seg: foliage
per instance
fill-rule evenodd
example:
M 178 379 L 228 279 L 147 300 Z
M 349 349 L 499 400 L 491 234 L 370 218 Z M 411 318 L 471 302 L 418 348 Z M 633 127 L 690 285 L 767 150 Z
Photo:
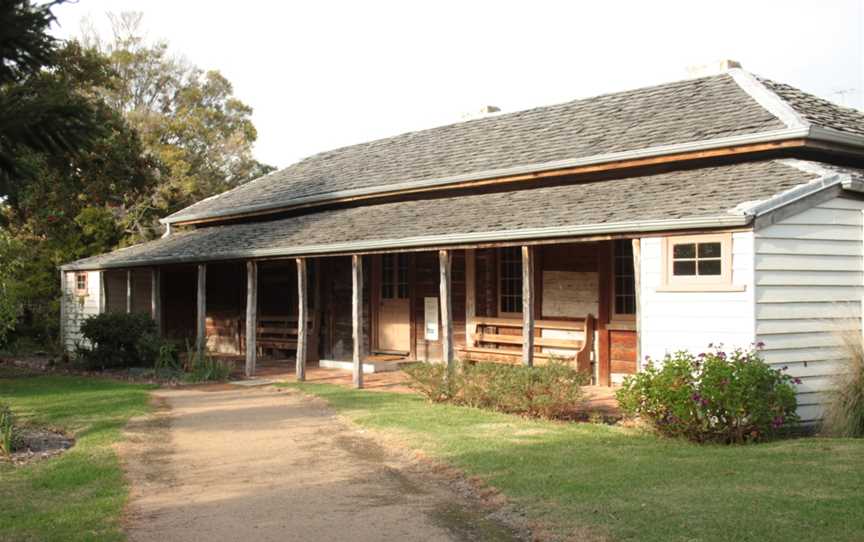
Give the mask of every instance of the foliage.
M 864 343 L 860 334 L 856 333 L 851 333 L 843 336 L 846 354 L 845 362 L 847 366 L 836 379 L 835 387 L 825 412 L 823 422 L 823 432 L 831 436 L 864 438 Z
M 11 406 L 19 419 L 35 426 L 50 427 L 75 437 L 75 446 L 60 456 L 28 465 L 15 467 L 0 462 L 0 540 L 65 541 L 124 540 L 122 516 L 128 497 L 128 482 L 124 474 L 115 448 L 129 419 L 149 411 L 149 391 L 153 386 L 127 383 L 111 379 L 48 375 L 10 376 L 11 372 L 0 365 L 0 397 Z
M 117 86 L 106 90 L 104 96 L 116 111 L 120 111 L 141 135 L 146 147 L 167 168 L 155 191 L 137 200 L 129 215 L 130 226 L 139 237 L 148 237 L 147 230 L 156 226 L 155 219 L 159 214 L 168 214 L 204 198 L 235 187 L 272 170 L 254 159 L 252 149 L 257 133 L 251 120 L 252 108 L 235 97 L 231 83 L 216 70 L 205 71 L 170 53 L 168 44 L 163 41 L 148 44 L 141 29 L 142 13 L 125 12 L 118 15 L 110 14 L 113 30 L 113 39 L 106 41 L 91 31 L 84 38 L 86 43 L 103 54 L 117 75 Z
M 59 265 L 158 236 L 161 228 L 157 219 L 193 202 L 238 185 L 273 169 L 253 159 L 252 148 L 256 135 L 251 119 L 251 108 L 234 97 L 231 83 L 217 72 L 206 72 L 170 55 L 166 43 L 147 44 L 139 30 L 140 14 L 115 17 L 115 39 L 107 44 L 92 34 L 83 42 L 58 42 L 44 32 L 53 20 L 50 10 L 57 2 L 35 6 L 26 0 L 13 0 L 0 7 L 0 65 L 14 79 L 0 79 L 0 158 L 7 157 L 16 173 L 12 183 L 0 176 L 0 232 L 10 243 L 0 240 L 4 269 L 0 270 L 0 287 L 5 295 L 0 300 L 0 340 L 27 338 L 50 345 L 59 336 Z M 41 45 L 29 52 L 25 47 L 29 40 L 17 35 L 27 29 L 1 18 L 19 17 L 39 11 L 45 22 L 33 36 Z M 30 66 L 25 59 L 39 60 Z
M 81 332 L 90 347 L 79 347 L 78 355 L 85 366 L 91 369 L 105 369 L 110 368 L 152 366 L 155 362 L 162 346 L 156 334 L 156 324 L 149 315 L 138 313 L 104 313 L 87 318 L 81 325 Z
M 448 374 L 445 364 L 418 363 L 408 366 L 405 370 L 411 380 L 411 385 L 431 401 L 451 403 L 543 418 L 564 418 L 573 414 L 574 406 L 581 397 L 581 386 L 587 382 L 587 377 L 562 361 L 552 359 L 546 366 L 531 367 L 486 363 L 472 364 L 464 363 Z
M 51 10 L 63 0 L 38 5 L 29 0 L 10 0 L 0 3 L 0 197 L 8 195 L 16 186 L 36 177 L 37 172 L 26 160 L 27 153 L 45 153 L 49 155 L 76 154 L 87 148 L 99 130 L 91 105 L 87 99 L 58 82 L 45 68 L 54 68 L 57 61 L 56 53 L 57 41 L 48 34 L 49 27 L 56 20 Z
M 184 378 L 189 382 L 227 381 L 229 377 L 232 367 L 229 363 L 216 359 L 206 350 L 199 352 L 191 345 L 187 343 L 186 364 L 186 373 Z
M 157 377 L 164 374 L 178 373 L 182 370 L 176 345 L 170 342 L 162 341 L 159 345 L 154 364 L 154 371 Z
M 16 432 L 14 416 L 10 406 L 0 402 L 0 454 L 9 455 L 15 450 L 16 440 Z
M 355 390 L 340 386 L 309 383 L 284 385 L 325 399 L 338 413 L 368 431 L 381 432 L 436 462 L 457 468 L 471 479 L 494 488 L 516 508 L 525 512 L 527 523 L 543 527 L 534 533 L 539 539 L 678 542 L 698 539 L 703 542 L 861 541 L 864 512 L 864 440 L 817 438 L 778 439 L 755 446 L 696 445 L 680 439 L 669 439 L 621 425 L 560 423 L 444 404 L 432 404 L 415 395 Z
M 698 442 L 739 443 L 758 440 L 776 433 L 780 429 L 797 423 L 795 390 L 792 384 L 801 382 L 764 363 L 757 349 L 744 350 L 740 349 L 727 353 L 718 348 L 713 348 L 707 352 L 696 355 L 686 351 L 680 351 L 665 358 L 659 367 L 652 363 L 643 371 L 626 379 L 617 394 L 620 406 L 628 414 L 645 419 L 661 434 L 673 437 L 682 437 Z

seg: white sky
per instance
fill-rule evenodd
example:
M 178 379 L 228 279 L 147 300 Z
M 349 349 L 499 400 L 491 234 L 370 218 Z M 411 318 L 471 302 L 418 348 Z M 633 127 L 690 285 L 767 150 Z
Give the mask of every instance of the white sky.
M 457 121 L 485 105 L 498 105 L 505 112 L 685 78 L 685 67 L 730 58 L 742 62 L 743 68 L 847 105 L 861 107 L 864 102 L 863 0 L 581 1 L 449 1 L 420 2 L 326 1 L 79 0 L 56 10 L 61 26 L 56 32 L 61 38 L 79 35 L 81 18 L 88 16 L 108 35 L 107 11 L 142 11 L 149 37 L 169 40 L 172 50 L 204 69 L 219 69 L 234 85 L 236 96 L 254 108 L 253 119 L 260 135 L 255 149 L 258 160 L 280 167 L 319 151 Z M 836 92 L 855 89 L 844 97 Z

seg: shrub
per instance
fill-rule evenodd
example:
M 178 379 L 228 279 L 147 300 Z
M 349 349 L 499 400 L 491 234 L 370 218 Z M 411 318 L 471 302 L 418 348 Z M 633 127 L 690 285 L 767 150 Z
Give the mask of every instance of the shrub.
M 667 356 L 659 368 L 650 362 L 647 369 L 626 379 L 616 396 L 624 413 L 644 419 L 665 436 L 682 437 L 698 442 L 739 443 L 761 439 L 797 422 L 795 388 L 791 385 L 795 380 L 781 370 L 773 369 L 764 362 L 756 349 L 745 350 L 739 349 L 727 353 L 717 348 L 696 356 L 686 350 Z
M 89 342 L 90 348 L 78 347 L 78 356 L 89 369 L 103 369 L 121 367 L 152 366 L 156 359 L 161 343 L 156 332 L 156 324 L 148 315 L 136 313 L 129 314 L 103 313 L 86 319 L 81 325 L 81 333 Z
M 823 432 L 830 435 L 842 437 L 864 437 L 864 345 L 859 334 L 855 333 L 843 336 L 846 353 L 845 370 L 836 378 L 836 385 L 826 409 L 823 421 Z
M 431 401 L 446 402 L 516 414 L 547 418 L 564 418 L 572 414 L 576 404 L 581 397 L 581 386 L 587 382 L 587 376 L 559 360 L 551 360 L 548 365 L 537 367 L 514 366 L 491 363 L 459 364 L 449 375 L 445 364 L 416 363 L 406 368 L 412 386 Z
M 457 376 L 456 371 L 448 379 L 446 363 L 429 363 L 417 362 L 407 366 L 402 369 L 410 377 L 410 385 L 430 401 L 435 402 L 445 402 L 453 400 L 457 386 L 452 379 Z
M 11 409 L 8 405 L 0 403 L 0 454 L 9 455 L 14 451 L 16 444 L 17 437 L 14 422 L 14 416 Z

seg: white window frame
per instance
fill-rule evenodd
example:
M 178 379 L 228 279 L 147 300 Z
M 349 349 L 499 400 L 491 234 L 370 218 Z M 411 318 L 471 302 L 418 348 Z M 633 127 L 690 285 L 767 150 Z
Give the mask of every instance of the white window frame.
M 73 280 L 74 280 L 74 290 L 76 295 L 80 297 L 88 295 L 89 287 L 89 277 L 87 272 L 75 272 Z M 84 278 L 84 288 L 79 288 L 79 278 Z
M 732 283 L 733 274 L 732 267 L 732 233 L 721 233 L 719 234 L 708 234 L 664 237 L 662 244 L 662 282 L 658 291 L 744 291 L 744 286 L 737 286 Z M 721 275 L 695 276 L 677 276 L 673 274 L 673 262 L 674 246 L 681 244 L 696 244 L 698 254 L 698 244 L 717 243 L 721 243 Z

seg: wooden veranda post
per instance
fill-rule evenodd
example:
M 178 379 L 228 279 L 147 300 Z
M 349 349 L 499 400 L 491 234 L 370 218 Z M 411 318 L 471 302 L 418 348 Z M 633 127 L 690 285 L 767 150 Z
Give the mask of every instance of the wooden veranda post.
M 353 386 L 358 389 L 363 387 L 362 352 L 363 354 L 362 345 L 363 319 L 362 308 L 363 273 L 362 256 L 356 255 L 352 255 L 352 329 L 353 351 Z
M 465 312 L 466 336 L 465 341 L 466 347 L 474 347 L 474 342 L 472 335 L 474 331 L 474 322 L 476 315 L 476 254 L 474 249 L 466 249 L 465 254 L 465 280 L 466 288 Z
M 206 264 L 199 264 L 197 270 L 197 301 L 196 324 L 196 351 L 201 355 L 206 345 Z
M 453 338 L 453 327 L 451 289 L 451 251 L 447 250 L 439 250 L 439 265 L 440 275 L 439 279 L 441 323 L 442 335 L 441 339 L 442 347 L 442 361 L 446 363 L 449 371 L 453 369 L 455 361 Z
M 155 267 L 151 269 L 151 316 L 156 325 L 157 333 L 160 337 L 162 334 L 161 309 L 161 274 L 160 269 Z
M 634 237 L 632 244 L 634 275 L 635 311 L 636 351 L 636 370 L 640 371 L 643 363 L 641 343 L 641 309 L 640 305 L 641 301 L 641 246 L 640 239 Z
M 307 283 L 307 271 L 306 260 L 302 258 L 296 259 L 297 269 L 298 299 L 298 337 L 296 353 L 296 379 L 304 382 L 307 357 L 308 341 L 308 323 L 307 308 L 308 304 Z
M 524 245 L 521 249 L 522 255 L 522 304 L 523 326 L 523 339 L 522 362 L 525 366 L 532 367 L 534 359 L 534 282 L 533 247 Z
M 257 357 L 257 300 L 258 296 L 257 287 L 257 262 L 251 260 L 247 262 L 247 286 L 246 315 L 245 334 L 246 332 L 245 372 L 246 376 L 250 377 L 255 373 Z
M 132 271 L 127 269 L 126 274 L 126 313 L 131 315 L 132 309 Z
M 107 304 L 107 294 L 105 272 L 104 270 L 98 272 L 99 280 L 99 314 L 102 314 L 106 312 Z

